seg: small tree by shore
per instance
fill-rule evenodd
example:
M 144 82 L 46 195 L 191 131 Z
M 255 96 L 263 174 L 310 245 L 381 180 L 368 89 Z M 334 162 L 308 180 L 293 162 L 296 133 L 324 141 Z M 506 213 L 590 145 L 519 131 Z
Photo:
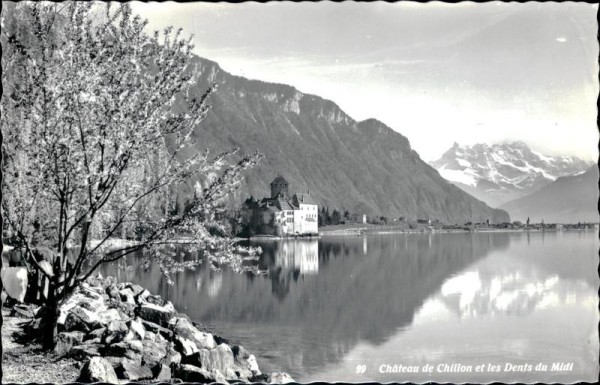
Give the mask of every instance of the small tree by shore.
M 51 348 L 56 340 L 56 322 L 61 301 L 103 264 L 116 262 L 130 254 L 141 252 L 146 260 L 156 262 L 169 281 L 172 274 L 198 265 L 201 260 L 181 261 L 175 247 L 182 243 L 201 251 L 214 270 L 228 264 L 236 271 L 257 271 L 257 266 L 244 262 L 256 259 L 258 250 L 241 247 L 230 237 L 218 215 L 220 201 L 240 185 L 242 172 L 258 162 L 260 155 L 254 154 L 234 160 L 235 149 L 212 156 L 207 151 L 189 156 L 192 134 L 208 112 L 207 99 L 216 86 L 199 95 L 193 87 L 197 73 L 190 65 L 193 45 L 170 27 L 149 37 L 144 31 L 147 22 L 132 14 L 128 3 L 112 9 L 110 3 L 100 6 L 82 2 L 63 3 L 21 3 L 3 14 L 2 43 L 3 88 L 1 128 L 3 136 L 2 212 L 7 229 L 16 247 L 22 250 L 29 270 L 43 274 L 50 283 L 47 296 L 43 298 L 47 327 L 43 346 Z M 193 178 L 203 178 L 206 188 L 177 210 L 160 210 L 170 203 L 162 197 Z M 137 242 L 119 247 L 110 247 L 110 241 L 124 226 L 136 232 Z M 43 247 L 50 249 L 52 256 L 45 261 L 39 250 Z M 94 228 L 102 228 L 102 237 L 91 242 Z

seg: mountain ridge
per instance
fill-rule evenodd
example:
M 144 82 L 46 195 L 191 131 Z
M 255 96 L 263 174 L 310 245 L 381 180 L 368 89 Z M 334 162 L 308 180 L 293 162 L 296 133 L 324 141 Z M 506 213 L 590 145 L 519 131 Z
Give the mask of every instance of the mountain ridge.
M 552 183 L 529 195 L 504 204 L 501 207 L 509 212 L 514 220 L 525 221 L 528 217 L 534 224 L 543 221 L 547 223 L 566 223 L 589 222 L 598 222 L 598 181 L 599 177 L 598 166 L 593 166 L 583 174 L 561 177 Z
M 522 141 L 511 142 L 491 145 L 480 143 L 470 146 L 462 146 L 456 143 L 437 160 L 430 163 L 443 177 L 470 194 L 496 208 L 507 202 L 530 194 L 548 185 L 560 177 L 582 173 L 592 164 L 573 156 L 549 156 L 531 149 Z
M 309 191 L 319 205 L 371 215 L 400 216 L 436 219 L 449 223 L 463 223 L 467 221 L 482 221 L 503 222 L 511 220 L 506 212 L 490 208 L 447 182 L 412 149 L 407 138 L 376 119 L 354 120 L 333 101 L 310 94 L 306 94 L 289 85 L 265 82 L 228 74 L 214 61 L 197 57 L 193 61 L 198 66 L 199 74 L 194 92 L 200 94 L 215 82 L 219 89 L 209 97 L 211 111 L 192 135 L 196 143 L 190 150 L 194 151 L 208 148 L 216 152 L 239 146 L 243 154 L 258 151 L 266 156 L 257 167 L 248 171 L 241 191 L 231 200 L 238 202 L 248 196 L 262 197 L 269 195 L 269 182 L 280 173 L 290 182 L 290 191 Z

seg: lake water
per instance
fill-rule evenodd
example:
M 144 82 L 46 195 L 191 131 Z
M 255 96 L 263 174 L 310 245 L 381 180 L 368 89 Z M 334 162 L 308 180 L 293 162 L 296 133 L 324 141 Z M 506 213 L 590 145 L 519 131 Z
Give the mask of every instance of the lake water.
M 146 272 L 139 267 L 121 271 L 105 270 L 123 281 L 134 281 L 172 301 L 179 310 L 254 353 L 263 372 L 288 371 L 296 381 L 390 382 L 394 381 L 507 382 L 555 382 L 596 381 L 599 373 L 598 356 L 598 233 L 593 231 L 549 233 L 374 234 L 363 237 L 324 238 L 317 241 L 282 241 L 256 242 L 265 250 L 259 264 L 270 272 L 268 276 L 237 275 L 229 271 L 213 272 L 206 268 L 178 274 L 174 286 L 167 286 L 155 267 Z

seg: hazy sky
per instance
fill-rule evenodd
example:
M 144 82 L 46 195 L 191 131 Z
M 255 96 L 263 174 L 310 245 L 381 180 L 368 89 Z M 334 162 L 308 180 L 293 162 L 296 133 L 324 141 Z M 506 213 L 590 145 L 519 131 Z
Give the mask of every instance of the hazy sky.
M 464 3 L 456 4 L 432 3 L 288 3 L 168 3 L 133 3 L 134 11 L 150 20 L 149 29 L 154 30 L 170 25 L 183 28 L 185 34 L 193 34 L 197 55 L 216 61 L 228 72 L 250 78 L 293 85 L 302 92 L 318 95 L 334 101 L 354 119 L 376 118 L 408 137 L 412 145 L 426 161 L 435 159 L 455 142 L 467 144 L 523 140 L 533 148 L 551 154 L 568 154 L 596 160 L 598 137 L 596 103 L 598 84 L 597 5 L 577 3 Z

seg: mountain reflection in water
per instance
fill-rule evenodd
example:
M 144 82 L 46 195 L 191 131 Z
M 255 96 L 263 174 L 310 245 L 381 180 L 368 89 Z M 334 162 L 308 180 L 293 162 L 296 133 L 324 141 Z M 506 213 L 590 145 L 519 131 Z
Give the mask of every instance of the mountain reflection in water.
M 382 381 L 408 380 L 420 382 L 446 379 L 447 375 L 438 378 L 425 375 L 382 375 L 376 371 L 380 363 L 403 361 L 408 364 L 421 365 L 435 359 L 454 359 L 461 363 L 469 363 L 482 357 L 492 360 L 528 353 L 536 357 L 538 340 L 568 337 L 575 350 L 570 357 L 578 362 L 582 376 L 598 366 L 580 357 L 591 353 L 584 347 L 597 317 L 595 308 L 598 279 L 596 273 L 597 233 L 583 234 L 573 233 L 534 234 L 512 233 L 438 234 L 394 234 L 307 241 L 279 241 L 255 242 L 264 249 L 259 265 L 270 273 L 266 276 L 237 275 L 229 271 L 213 272 L 203 266 L 197 271 L 177 274 L 174 286 L 167 286 L 156 267 L 144 272 L 140 267 L 118 272 L 108 268 L 106 273 L 118 275 L 120 280 L 135 281 L 171 300 L 178 309 L 256 354 L 262 371 L 285 370 L 298 381 Z M 559 317 L 561 309 L 584 303 L 579 319 L 573 319 L 570 328 L 582 333 L 558 332 L 554 323 L 569 317 L 567 312 Z M 548 325 L 540 324 L 539 313 L 552 310 L 553 319 L 545 319 Z M 359 376 L 354 369 L 357 364 L 367 364 L 368 370 Z M 521 331 L 512 330 L 509 321 L 518 317 Z M 478 381 L 476 377 L 457 377 L 456 381 Z M 510 339 L 516 333 L 520 338 Z M 130 263 L 136 265 L 135 257 Z

